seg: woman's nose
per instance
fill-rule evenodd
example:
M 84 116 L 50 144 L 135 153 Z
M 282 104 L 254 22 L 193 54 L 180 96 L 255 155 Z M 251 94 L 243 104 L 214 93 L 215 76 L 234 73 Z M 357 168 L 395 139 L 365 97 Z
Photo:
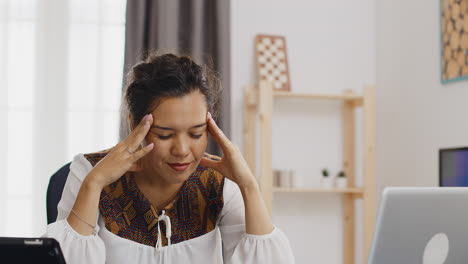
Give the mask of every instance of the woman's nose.
M 189 147 L 188 142 L 184 139 L 180 137 L 175 140 L 173 145 L 171 149 L 171 154 L 175 156 L 181 157 L 185 157 L 189 152 Z

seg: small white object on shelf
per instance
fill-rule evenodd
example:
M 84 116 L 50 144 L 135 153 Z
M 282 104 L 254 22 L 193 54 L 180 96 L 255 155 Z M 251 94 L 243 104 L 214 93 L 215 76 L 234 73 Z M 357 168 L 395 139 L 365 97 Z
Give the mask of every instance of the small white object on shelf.
M 327 189 L 335 187 L 334 186 L 334 179 L 330 174 L 328 169 L 326 168 L 322 169 L 321 187 L 323 188 L 327 188 Z
M 296 187 L 295 177 L 294 170 L 289 169 L 285 169 L 283 170 L 274 170 L 273 173 L 274 177 L 274 181 L 273 185 L 276 187 L 288 187 L 286 188 Z
M 336 188 L 338 188 L 343 189 L 348 187 L 347 178 L 345 173 L 343 172 L 345 171 L 340 171 L 335 179 L 336 182 L 335 183 Z
M 338 188 L 343 189 L 348 187 L 347 184 L 347 178 L 345 177 L 337 177 L 336 180 L 336 188 Z
M 322 179 L 321 184 L 323 188 L 325 188 L 330 189 L 334 187 L 334 180 L 332 176 L 328 176 L 326 177 L 322 177 Z

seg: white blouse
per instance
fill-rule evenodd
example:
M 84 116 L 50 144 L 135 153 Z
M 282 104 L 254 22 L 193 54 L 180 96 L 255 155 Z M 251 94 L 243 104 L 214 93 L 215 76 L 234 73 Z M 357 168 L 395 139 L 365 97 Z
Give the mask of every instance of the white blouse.
M 70 211 L 73 206 L 83 180 L 93 167 L 83 154 L 78 154 L 74 159 L 70 167 L 70 173 L 66 182 L 62 196 L 58 206 L 58 214 L 57 221 L 47 226 L 47 233 L 43 236 L 55 238 L 60 244 L 67 263 L 85 263 L 89 264 L 102 263 L 189 263 L 268 263 L 276 264 L 295 262 L 291 247 L 285 234 L 276 226 L 270 234 L 262 235 L 253 235 L 245 233 L 245 212 L 243 200 L 238 185 L 226 178 L 223 191 L 224 204 L 215 228 L 211 231 L 203 235 L 171 245 L 161 247 L 159 244 L 155 247 L 150 246 L 117 236 L 106 228 L 100 213 L 98 212 L 97 232 L 93 235 L 87 236 L 80 235 L 70 226 L 66 220 Z

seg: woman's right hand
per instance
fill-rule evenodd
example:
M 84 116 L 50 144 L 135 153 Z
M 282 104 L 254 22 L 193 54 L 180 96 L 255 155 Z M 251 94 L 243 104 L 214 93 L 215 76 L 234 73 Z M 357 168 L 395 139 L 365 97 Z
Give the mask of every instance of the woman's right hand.
M 131 132 L 129 136 L 114 147 L 111 150 L 103 159 L 98 162 L 86 177 L 85 181 L 102 189 L 108 185 L 116 181 L 128 171 L 136 171 L 140 169 L 137 161 L 149 153 L 153 149 L 154 145 L 153 143 L 140 148 L 142 142 L 150 129 L 153 119 L 151 113 L 143 117 L 139 125 Z

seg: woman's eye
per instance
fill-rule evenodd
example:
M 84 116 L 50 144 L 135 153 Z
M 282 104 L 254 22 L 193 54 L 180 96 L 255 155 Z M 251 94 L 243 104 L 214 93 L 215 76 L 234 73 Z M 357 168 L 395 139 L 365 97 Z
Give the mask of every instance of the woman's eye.
M 191 134 L 191 138 L 192 137 L 196 139 L 201 138 L 201 136 L 204 134 Z
M 166 140 L 164 139 L 168 139 L 173 135 L 162 136 L 164 135 L 157 135 L 159 139 Z
M 168 139 L 172 137 L 172 135 L 166 135 L 168 136 L 162 135 L 157 135 L 158 138 L 162 140 L 164 140 Z M 190 134 L 191 137 L 197 139 L 202 138 L 200 137 L 204 134 L 203 133 L 201 134 Z

